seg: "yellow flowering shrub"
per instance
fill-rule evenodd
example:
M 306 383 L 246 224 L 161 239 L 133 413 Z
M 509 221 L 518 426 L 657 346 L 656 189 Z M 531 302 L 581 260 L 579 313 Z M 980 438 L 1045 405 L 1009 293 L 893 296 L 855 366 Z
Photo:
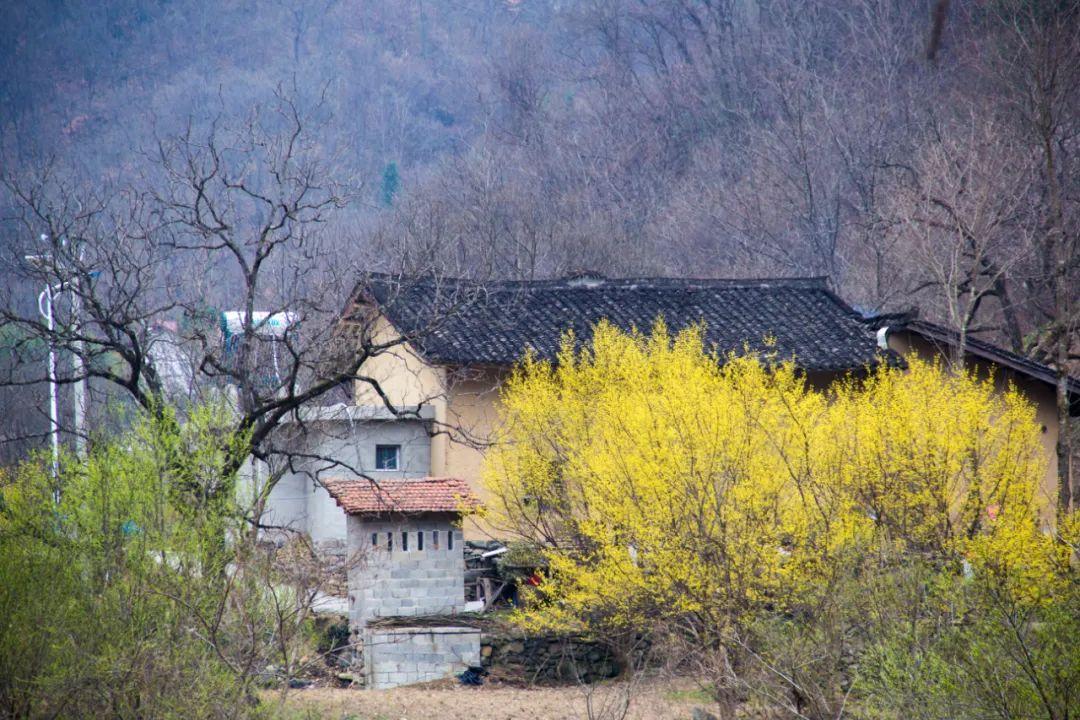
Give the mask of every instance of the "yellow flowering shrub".
M 882 546 L 954 563 L 1012 568 L 1024 583 L 1039 583 L 1046 540 L 1037 528 L 1042 455 L 1033 409 L 1015 392 L 996 393 L 992 383 L 915 360 L 904 370 L 884 367 L 826 388 L 812 387 L 793 363 L 749 354 L 720 356 L 704 345 L 700 327 L 673 334 L 659 321 L 650 334 L 622 332 L 607 323 L 596 327 L 592 340 L 582 347 L 568 334 L 555 364 L 526 357 L 504 388 L 501 433 L 487 457 L 484 477 L 489 493 L 489 519 L 497 528 L 537 545 L 547 563 L 536 601 L 521 619 L 538 625 L 640 627 L 654 621 L 686 621 L 721 632 L 749 612 L 799 607 L 828 591 L 828 577 L 852 548 Z
M 937 365 L 915 360 L 905 371 L 881 367 L 866 382 L 845 382 L 835 390 L 830 427 L 839 449 L 830 473 L 882 529 L 914 550 L 932 552 L 955 549 L 1007 516 L 1032 519 L 1037 512 L 1039 482 L 1045 467 L 1032 407 L 1016 391 L 997 393 L 991 381 L 950 374 Z

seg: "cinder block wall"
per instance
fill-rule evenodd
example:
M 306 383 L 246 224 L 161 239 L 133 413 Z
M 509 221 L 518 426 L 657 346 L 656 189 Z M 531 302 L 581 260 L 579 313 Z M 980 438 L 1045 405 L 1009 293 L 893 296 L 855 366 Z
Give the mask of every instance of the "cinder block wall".
M 367 688 L 381 689 L 444 678 L 462 672 L 466 667 L 480 665 L 480 631 L 474 628 L 456 627 L 435 627 L 423 628 L 368 628 L 363 634 L 366 683 Z
M 413 518 L 393 518 L 383 519 L 352 516 L 348 518 L 349 556 L 356 560 L 348 575 L 350 622 L 354 628 L 360 628 L 371 618 L 453 614 L 464 610 L 464 572 L 463 539 L 460 529 L 453 526 L 454 516 L 432 514 Z M 424 533 L 423 550 L 418 540 L 418 533 Z M 407 550 L 402 536 L 403 532 L 408 534 Z M 451 549 L 448 534 L 453 536 Z

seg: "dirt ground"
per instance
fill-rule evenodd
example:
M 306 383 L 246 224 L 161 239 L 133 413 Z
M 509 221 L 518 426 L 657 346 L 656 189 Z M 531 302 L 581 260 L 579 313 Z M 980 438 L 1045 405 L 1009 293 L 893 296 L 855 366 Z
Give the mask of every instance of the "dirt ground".
M 469 688 L 450 681 L 384 690 L 360 690 L 317 688 L 291 692 L 284 702 L 288 715 L 306 720 L 495 720 L 578 720 L 591 718 L 587 708 L 588 690 L 579 687 L 533 688 L 492 685 Z M 647 679 L 634 686 L 628 720 L 688 720 L 694 707 L 708 706 L 708 701 L 693 684 Z M 593 718 L 609 718 L 613 716 L 602 712 L 602 708 L 625 691 L 626 685 L 616 682 L 592 686 Z

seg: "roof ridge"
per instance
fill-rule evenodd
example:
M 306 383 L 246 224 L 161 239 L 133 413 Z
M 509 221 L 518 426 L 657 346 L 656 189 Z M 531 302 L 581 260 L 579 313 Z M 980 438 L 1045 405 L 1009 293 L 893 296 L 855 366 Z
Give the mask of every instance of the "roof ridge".
M 672 276 L 603 277 L 592 275 L 534 279 L 502 279 L 484 280 L 431 274 L 413 275 L 393 274 L 373 271 L 365 274 L 366 279 L 378 282 L 390 282 L 420 286 L 447 284 L 466 285 L 493 290 L 527 289 L 534 288 L 575 290 L 586 289 L 641 287 L 661 288 L 670 287 L 759 287 L 778 286 L 817 289 L 828 289 L 828 276 L 750 277 L 720 278 Z

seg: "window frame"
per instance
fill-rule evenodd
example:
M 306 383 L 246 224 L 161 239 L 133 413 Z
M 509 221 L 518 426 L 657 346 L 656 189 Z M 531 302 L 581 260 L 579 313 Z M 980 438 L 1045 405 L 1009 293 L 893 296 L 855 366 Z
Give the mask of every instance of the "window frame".
M 402 448 L 401 444 L 381 443 L 375 445 L 374 468 L 377 471 L 400 471 L 402 464 Z M 380 466 L 381 455 L 380 457 L 380 451 L 393 450 L 393 467 L 384 467 Z

